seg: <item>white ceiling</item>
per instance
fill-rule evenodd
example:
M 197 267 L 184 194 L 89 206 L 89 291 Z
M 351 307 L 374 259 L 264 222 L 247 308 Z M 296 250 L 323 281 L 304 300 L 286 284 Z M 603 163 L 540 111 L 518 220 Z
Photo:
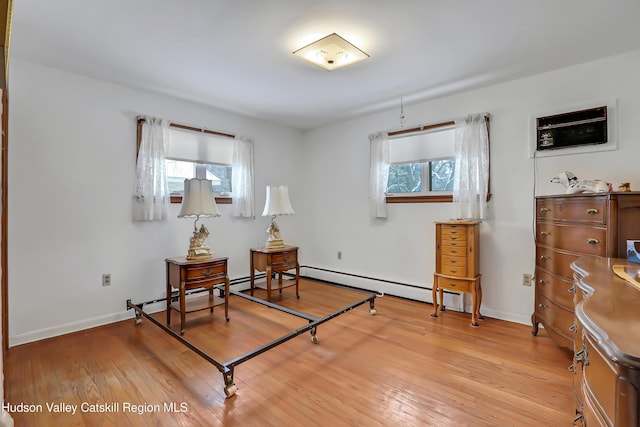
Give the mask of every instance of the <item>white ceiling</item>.
M 14 4 L 11 56 L 130 87 L 171 95 L 300 129 L 306 129 L 398 106 L 402 95 L 405 105 L 461 91 L 538 73 L 640 48 L 640 0 L 629 0 L 293 0 L 17 0 Z M 369 54 L 370 58 L 346 68 L 328 72 L 291 54 L 315 38 L 336 32 Z

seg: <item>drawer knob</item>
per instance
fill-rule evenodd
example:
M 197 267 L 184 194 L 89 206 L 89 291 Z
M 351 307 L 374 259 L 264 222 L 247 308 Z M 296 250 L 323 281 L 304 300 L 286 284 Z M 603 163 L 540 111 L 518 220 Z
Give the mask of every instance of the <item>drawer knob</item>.
M 574 322 L 569 329 L 572 333 L 577 333 L 577 326 L 575 322 Z
M 449 286 L 451 287 L 455 287 L 458 286 L 454 283 L 449 283 Z
M 549 236 L 550 234 L 549 232 L 545 231 L 544 231 L 539 234 L 543 237 Z
M 541 213 L 546 213 L 550 211 L 550 209 L 548 208 L 543 208 L 545 207 L 539 209 L 540 214 Z
M 210 276 L 212 275 L 214 270 L 213 269 L 210 269 L 206 270 L 202 270 L 202 275 L 205 276 Z
M 585 241 L 589 244 L 594 245 L 599 243 L 599 240 L 594 238 L 589 238 Z
M 538 282 L 541 285 L 545 285 L 549 282 L 547 280 L 543 279 L 539 279 Z
M 598 213 L 599 211 L 598 209 L 590 208 L 592 209 L 587 209 L 586 213 L 590 215 L 594 215 Z
M 544 255 L 542 255 L 541 257 L 540 255 L 540 260 L 543 261 L 545 261 L 549 259 L 550 258 Z
M 569 293 L 574 294 L 576 293 L 576 289 L 575 284 L 571 286 L 568 290 Z
M 540 303 L 539 305 L 538 303 L 538 307 L 543 309 L 547 309 L 545 308 L 549 307 L 544 304 Z
M 455 269 L 451 269 L 452 274 L 453 273 L 456 273 L 458 271 Z

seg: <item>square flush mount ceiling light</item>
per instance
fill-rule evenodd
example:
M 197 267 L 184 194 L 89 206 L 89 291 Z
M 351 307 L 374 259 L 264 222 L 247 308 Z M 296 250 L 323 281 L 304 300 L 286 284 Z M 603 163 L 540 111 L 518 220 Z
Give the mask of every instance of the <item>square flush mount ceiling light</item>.
M 334 69 L 348 65 L 369 57 L 370 56 L 337 34 L 333 33 L 293 52 L 294 55 L 297 55 L 325 69 L 330 71 Z

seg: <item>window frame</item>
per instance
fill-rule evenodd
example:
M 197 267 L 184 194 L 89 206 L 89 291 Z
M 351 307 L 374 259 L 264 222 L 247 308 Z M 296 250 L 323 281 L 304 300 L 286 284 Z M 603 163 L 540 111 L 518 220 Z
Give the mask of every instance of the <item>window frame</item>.
M 235 139 L 235 135 L 217 131 L 180 124 L 171 122 L 168 126 L 179 129 L 203 133 L 207 134 Z M 136 162 L 140 149 L 142 134 L 142 128 L 145 121 L 145 117 L 138 117 L 137 120 L 136 149 Z M 216 204 L 232 204 L 233 199 L 232 196 L 216 196 L 215 199 Z M 182 203 L 183 195 L 170 195 L 170 204 L 177 204 Z
M 398 196 L 386 196 L 386 203 L 453 203 L 453 195 L 448 192 L 441 192 L 446 194 L 432 194 L 438 192 L 431 192 L 430 194 Z M 404 129 L 388 132 L 387 134 L 389 138 L 415 133 L 419 133 L 444 127 L 455 126 L 455 120 L 432 124 L 424 125 L 408 129 Z M 489 164 L 491 164 L 490 145 L 491 147 L 490 128 L 490 118 L 487 114 L 485 118 L 489 144 Z M 487 200 L 491 199 L 490 172 L 489 167 L 489 174 L 487 194 Z

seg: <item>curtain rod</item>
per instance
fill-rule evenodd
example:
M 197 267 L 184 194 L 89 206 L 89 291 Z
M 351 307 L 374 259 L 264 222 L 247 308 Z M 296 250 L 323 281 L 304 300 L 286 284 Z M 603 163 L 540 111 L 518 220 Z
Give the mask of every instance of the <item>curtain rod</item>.
M 455 120 L 451 120 L 451 121 L 419 126 L 407 129 L 404 129 L 387 132 L 387 135 L 390 137 L 411 133 L 421 132 L 439 128 L 444 127 L 451 126 L 455 125 Z M 486 121 L 490 120 L 490 113 L 486 112 L 476 114 L 484 116 Z
M 226 137 L 234 139 L 236 135 L 227 133 L 201 128 L 180 124 L 178 123 L 170 122 L 169 126 L 175 128 L 181 129 L 213 135 Z M 140 123 L 146 121 L 145 116 L 138 116 L 136 120 Z

